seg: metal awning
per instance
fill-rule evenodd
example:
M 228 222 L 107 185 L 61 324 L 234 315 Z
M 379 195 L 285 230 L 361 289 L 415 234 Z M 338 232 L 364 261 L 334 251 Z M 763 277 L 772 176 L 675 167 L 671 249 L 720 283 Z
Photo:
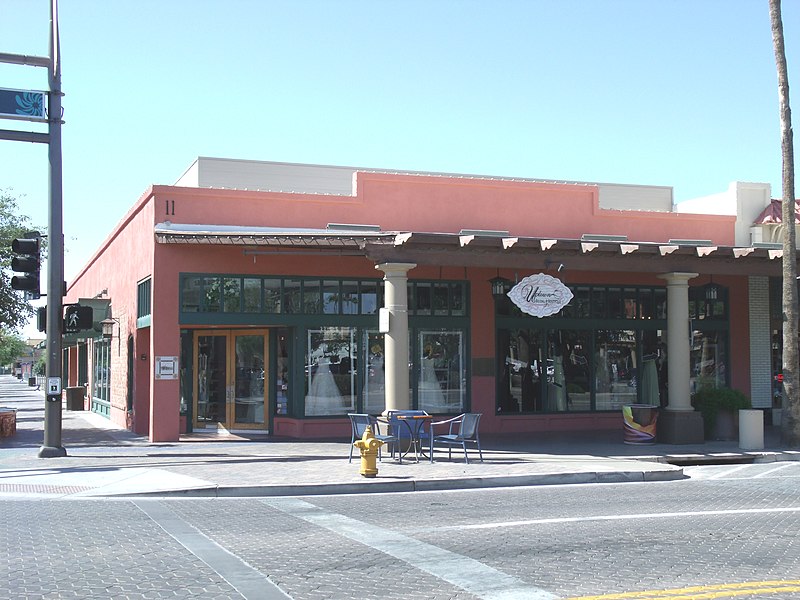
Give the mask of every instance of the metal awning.
M 553 263 L 562 264 L 569 269 L 620 272 L 697 272 L 703 274 L 761 275 L 780 275 L 783 250 L 777 244 L 763 244 L 743 247 L 714 245 L 710 242 L 687 240 L 671 240 L 663 242 L 604 239 L 601 235 L 596 239 L 547 238 L 504 235 L 493 232 L 445 233 L 384 231 L 374 232 L 340 230 L 226 226 L 188 225 L 161 223 L 154 228 L 157 243 L 242 246 L 246 251 L 299 251 L 311 253 L 327 253 L 346 250 L 349 255 L 363 256 L 374 263 L 405 262 L 421 265 L 526 269 L 531 270 L 545 269 Z

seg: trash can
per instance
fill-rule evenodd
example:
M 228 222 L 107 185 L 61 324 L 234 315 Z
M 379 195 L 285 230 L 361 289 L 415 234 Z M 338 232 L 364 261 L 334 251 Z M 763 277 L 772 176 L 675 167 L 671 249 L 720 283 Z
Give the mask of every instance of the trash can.
M 627 405 L 622 406 L 624 429 L 624 443 L 629 444 L 644 445 L 656 443 L 656 426 L 658 415 L 658 406 L 639 404 Z
M 66 393 L 66 409 L 72 411 L 80 411 L 84 410 L 84 399 L 85 387 L 81 386 L 76 386 L 74 387 L 67 387 L 65 391 Z
M 28 384 L 30 387 L 34 387 L 37 385 L 36 381 L 36 377 L 29 377 L 28 380 Z
M 759 450 L 764 449 L 764 414 L 762 410 L 756 409 L 739 409 L 739 445 L 740 449 L 749 450 Z

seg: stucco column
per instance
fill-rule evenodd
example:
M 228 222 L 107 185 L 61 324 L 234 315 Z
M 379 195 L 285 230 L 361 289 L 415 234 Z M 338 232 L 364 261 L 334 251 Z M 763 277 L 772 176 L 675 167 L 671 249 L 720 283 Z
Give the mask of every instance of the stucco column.
M 402 410 L 410 408 L 409 389 L 409 343 L 407 286 L 408 278 L 406 273 L 417 265 L 410 263 L 384 263 L 375 266 L 384 273 L 384 308 L 389 312 L 389 323 L 388 332 L 385 332 L 384 348 L 385 352 L 385 412 L 392 410 Z
M 669 402 L 658 423 L 660 440 L 669 443 L 697 443 L 703 441 L 702 416 L 691 407 L 690 386 L 690 331 L 688 285 L 689 280 L 699 275 L 696 273 L 674 272 L 658 276 L 667 281 L 667 351 Z
M 688 283 L 689 279 L 697 277 L 698 273 L 668 273 L 659 277 L 667 281 L 667 346 L 668 368 L 669 403 L 666 410 L 674 411 L 693 411 L 690 400 L 690 357 Z

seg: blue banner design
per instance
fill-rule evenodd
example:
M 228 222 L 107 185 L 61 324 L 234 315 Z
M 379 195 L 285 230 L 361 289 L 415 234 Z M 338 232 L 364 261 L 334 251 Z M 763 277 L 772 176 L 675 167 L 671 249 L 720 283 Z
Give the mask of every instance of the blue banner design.
M 22 119 L 45 119 L 45 93 L 36 91 L 4 89 L 0 88 L 0 117 L 6 117 Z

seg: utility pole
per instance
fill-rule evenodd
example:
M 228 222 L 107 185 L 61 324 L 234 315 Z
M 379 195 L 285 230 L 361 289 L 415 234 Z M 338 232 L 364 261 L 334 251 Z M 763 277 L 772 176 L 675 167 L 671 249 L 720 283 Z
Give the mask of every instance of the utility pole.
M 62 424 L 62 326 L 64 282 L 64 250 L 63 237 L 61 129 L 62 121 L 60 49 L 57 8 L 57 0 L 50 0 L 50 24 L 49 57 L 41 57 L 0 53 L 0 62 L 48 68 L 49 77 L 48 108 L 46 119 L 48 126 L 48 134 L 10 130 L 0 130 L 0 139 L 48 144 L 49 170 L 48 253 L 46 359 L 46 393 L 43 444 L 38 453 L 39 458 L 61 457 L 68 455 L 61 442 Z M 32 108 L 26 112 L 0 113 L 0 117 L 42 122 L 36 101 L 37 93 L 20 91 L 19 95 L 34 100 Z M 4 90 L 13 94 L 15 90 Z

